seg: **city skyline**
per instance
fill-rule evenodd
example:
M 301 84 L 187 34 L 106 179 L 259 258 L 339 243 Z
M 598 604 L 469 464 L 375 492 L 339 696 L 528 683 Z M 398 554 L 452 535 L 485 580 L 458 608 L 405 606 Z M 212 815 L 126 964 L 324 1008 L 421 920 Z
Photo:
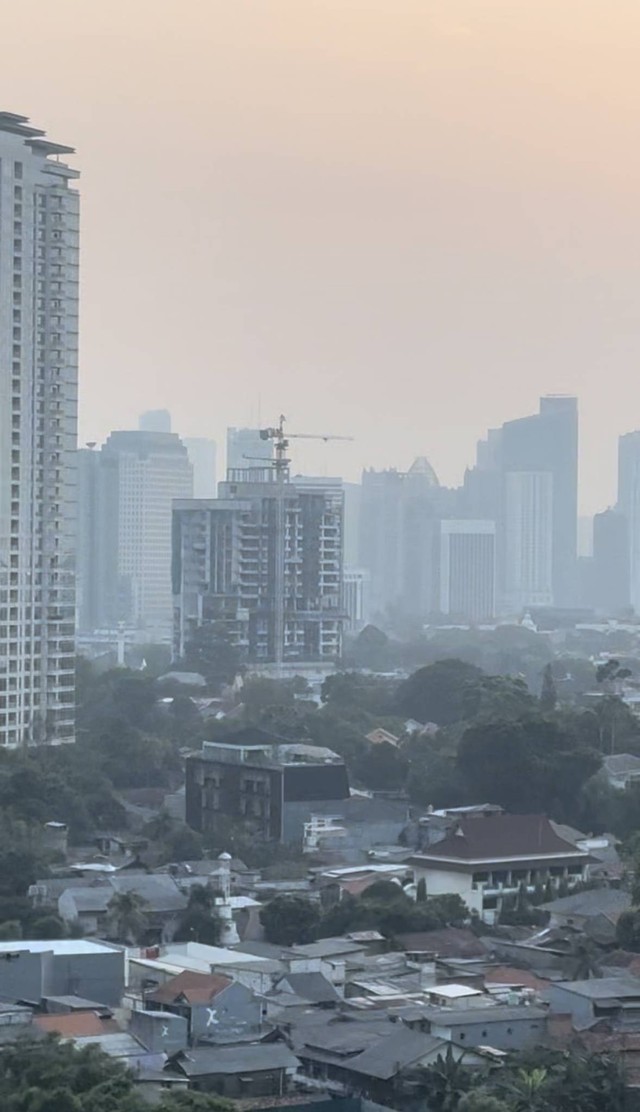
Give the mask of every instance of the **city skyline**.
M 605 14 L 572 0 L 510 6 L 490 0 L 480 9 L 470 0 L 407 0 L 395 6 L 267 0 L 258 7 L 214 0 L 183 20 L 176 0 L 138 0 L 134 10 L 117 0 L 106 10 L 62 0 L 53 13 L 44 0 L 31 0 L 4 13 L 2 82 L 6 106 L 36 118 L 53 133 L 73 136 L 89 197 L 83 216 L 81 441 L 104 438 L 112 428 L 130 426 L 146 402 L 171 409 L 183 436 L 222 439 L 225 426 L 270 423 L 282 409 L 298 429 L 355 436 L 352 445 L 300 448 L 301 470 L 356 476 L 363 466 L 405 466 L 425 453 L 449 486 L 460 481 L 482 429 L 533 409 L 539 393 L 577 393 L 582 401 L 581 508 L 593 512 L 614 501 L 617 437 L 636 428 L 640 394 L 634 371 L 640 351 L 632 292 L 636 285 L 640 156 L 628 138 L 636 118 L 634 43 L 640 31 L 640 10 L 626 2 Z M 29 66 L 21 64 L 23 42 L 30 41 Z

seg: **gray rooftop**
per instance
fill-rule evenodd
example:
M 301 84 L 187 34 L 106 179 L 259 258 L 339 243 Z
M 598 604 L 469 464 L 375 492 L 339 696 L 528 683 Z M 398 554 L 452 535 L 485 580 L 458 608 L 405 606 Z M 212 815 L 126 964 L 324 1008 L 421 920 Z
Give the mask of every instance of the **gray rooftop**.
M 640 757 L 627 753 L 610 755 L 603 758 L 603 764 L 607 773 L 611 775 L 617 775 L 636 772 L 640 774 Z
M 278 983 L 277 988 L 282 993 L 284 985 L 288 985 L 293 993 L 301 999 L 315 1004 L 328 1003 L 336 1003 L 341 999 L 333 984 L 320 972 L 308 972 L 306 973 L 286 973 Z
M 564 915 L 574 914 L 580 917 L 590 917 L 600 914 L 608 914 L 621 912 L 631 908 L 631 897 L 629 893 L 620 889 L 608 888 L 600 888 L 585 891 L 557 899 L 541 905 L 541 910 Z
M 292 947 L 297 954 L 318 958 L 337 958 L 364 951 L 364 944 L 356 943 L 345 938 L 336 937 L 322 939 L 310 944 L 298 945 Z
M 298 1060 L 284 1043 L 272 1043 L 225 1047 L 203 1047 L 193 1048 L 181 1054 L 175 1061 L 182 1071 L 189 1077 L 223 1074 L 249 1073 L 280 1069 L 295 1069 L 299 1064 Z
M 617 977 L 607 977 L 578 981 L 566 981 L 560 982 L 555 986 L 565 990 L 595 1000 L 640 998 L 640 979 L 632 976 L 621 976 Z
M 401 1070 L 421 1061 L 425 1057 L 445 1047 L 445 1041 L 421 1032 L 408 1030 L 404 1027 L 395 1031 L 387 1037 L 379 1039 L 359 1055 L 349 1060 L 348 1068 L 358 1073 L 383 1080 L 387 1080 L 397 1075 Z
M 497 1004 L 484 1007 L 446 1008 L 425 1007 L 422 1011 L 423 1015 L 434 1025 L 441 1027 L 475 1024 L 486 1024 L 506 1022 L 531 1021 L 536 1022 L 545 1019 L 548 1013 L 545 1008 L 526 1005 L 501 1005 Z

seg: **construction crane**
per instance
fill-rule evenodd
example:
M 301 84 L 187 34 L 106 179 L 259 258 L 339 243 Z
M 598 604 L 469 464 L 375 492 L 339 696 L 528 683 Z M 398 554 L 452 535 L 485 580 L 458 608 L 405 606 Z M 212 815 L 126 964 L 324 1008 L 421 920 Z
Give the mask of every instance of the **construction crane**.
M 285 433 L 284 426 L 287 418 L 281 413 L 278 426 L 260 429 L 259 433 L 261 440 L 270 440 L 274 442 L 275 450 L 275 458 L 273 465 L 278 479 L 285 478 L 291 461 L 287 456 L 290 439 L 308 439 L 321 440 L 325 442 L 332 441 L 352 441 L 354 437 L 327 434 Z
M 271 464 L 275 471 L 278 488 L 276 500 L 275 577 L 275 594 L 274 651 L 277 674 L 281 675 L 284 652 L 285 620 L 285 509 L 284 505 L 285 489 L 285 482 L 288 477 L 290 460 L 287 455 L 290 439 L 310 439 L 321 440 L 325 442 L 337 440 L 350 441 L 354 437 L 325 434 L 285 433 L 284 428 L 286 417 L 281 414 L 277 426 L 260 429 L 260 439 L 274 441 L 275 457 Z

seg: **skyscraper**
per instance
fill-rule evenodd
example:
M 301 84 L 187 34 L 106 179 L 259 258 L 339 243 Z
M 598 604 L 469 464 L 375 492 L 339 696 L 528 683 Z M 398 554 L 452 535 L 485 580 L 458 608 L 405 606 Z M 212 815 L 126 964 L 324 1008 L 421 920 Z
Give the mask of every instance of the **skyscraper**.
M 79 454 L 81 482 L 79 568 L 81 627 L 85 633 L 97 628 L 115 628 L 120 621 L 138 632 L 141 639 L 157 642 L 170 641 L 172 630 L 171 554 L 172 504 L 174 499 L 190 497 L 192 493 L 192 471 L 185 446 L 176 434 L 135 430 L 112 432 L 99 453 L 84 451 Z
M 640 613 L 640 431 L 634 431 L 619 437 L 618 468 L 618 509 L 626 519 L 628 531 L 629 561 L 630 605 Z
M 0 112 L 0 745 L 13 746 L 47 741 L 53 743 L 74 740 L 75 608 L 74 565 L 76 498 L 75 456 L 77 420 L 79 197 L 70 184 L 79 175 L 62 160 L 74 149 L 51 142 L 23 116 Z
M 592 583 L 593 597 L 591 601 L 597 611 L 607 617 L 618 615 L 626 610 L 630 604 L 630 583 L 629 566 L 630 556 L 628 523 L 626 517 L 621 513 L 611 508 L 603 512 L 595 515 L 593 521 L 593 568 Z
M 200 438 L 183 438 L 183 442 L 187 450 L 188 456 L 193 469 L 193 497 L 198 498 L 214 498 L 216 494 L 216 443 L 212 439 Z
M 425 457 L 418 457 L 406 473 L 391 469 L 383 471 L 367 470 L 363 473 L 360 516 L 359 566 L 370 572 L 370 609 L 374 621 L 390 609 L 409 617 L 423 619 L 438 607 L 437 592 L 437 577 L 440 516 L 447 513 L 450 492 L 440 487 L 435 471 Z
M 440 609 L 443 614 L 467 621 L 480 621 L 490 619 L 495 615 L 495 585 L 496 573 L 495 550 L 495 522 L 483 520 L 451 520 L 441 520 L 440 569 Z
M 510 612 L 532 605 L 572 606 L 576 600 L 578 427 L 577 399 L 573 397 L 551 396 L 541 398 L 539 414 L 504 423 L 500 433 L 499 464 L 502 476 L 501 503 L 499 514 L 500 546 L 500 579 L 503 607 Z
M 265 460 L 269 461 L 273 459 L 273 441 L 260 438 L 260 429 L 244 427 L 229 427 L 227 431 L 227 446 L 226 465 L 227 471 L 251 468 L 256 466 L 256 461 Z
M 179 501 L 174 505 L 173 585 L 175 608 L 174 653 L 183 655 L 198 628 L 222 627 L 249 663 L 282 666 L 313 662 L 330 664 L 339 658 L 344 617 L 342 605 L 343 547 L 343 496 L 341 480 L 298 477 L 278 483 L 272 470 L 256 468 L 231 473 L 232 479 L 219 485 L 219 499 Z

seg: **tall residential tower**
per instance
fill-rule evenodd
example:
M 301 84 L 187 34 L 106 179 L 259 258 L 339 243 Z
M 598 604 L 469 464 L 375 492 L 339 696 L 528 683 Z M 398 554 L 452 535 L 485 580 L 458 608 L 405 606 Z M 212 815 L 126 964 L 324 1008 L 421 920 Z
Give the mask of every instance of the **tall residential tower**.
M 22 116 L 0 111 L 0 745 L 10 746 L 74 740 L 75 599 L 74 566 L 76 499 L 75 453 L 77 426 L 78 301 L 78 241 L 79 197 L 70 184 L 79 175 L 63 161 L 74 149 L 50 142 Z

